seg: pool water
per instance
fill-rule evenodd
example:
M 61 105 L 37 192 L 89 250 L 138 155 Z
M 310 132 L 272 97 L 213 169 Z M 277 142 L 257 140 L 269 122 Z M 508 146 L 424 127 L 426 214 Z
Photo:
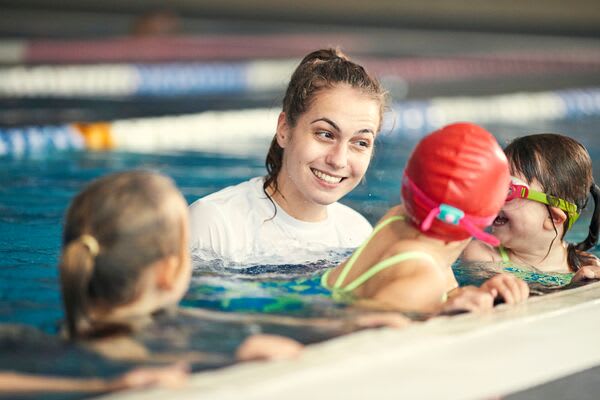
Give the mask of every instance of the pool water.
M 55 333 L 62 316 L 56 267 L 59 253 L 62 219 L 71 197 L 92 179 L 108 173 L 135 168 L 152 169 L 171 176 L 177 183 L 189 203 L 209 193 L 264 173 L 263 153 L 254 153 L 243 156 L 195 152 L 162 154 L 139 154 L 116 152 L 77 152 L 49 154 L 24 158 L 0 158 L 0 307 L 0 322 L 29 324 L 49 333 Z M 342 314 L 343 306 L 332 302 L 310 279 L 343 259 L 347 254 L 332 254 L 310 265 L 270 265 L 267 259 L 263 264 L 248 265 L 241 269 L 195 261 L 195 270 L 191 287 L 183 302 L 184 306 L 205 307 L 230 311 L 257 311 L 308 316 Z M 364 214 L 373 224 L 392 205 L 399 201 L 399 185 L 403 166 L 416 140 L 412 139 L 391 139 L 382 134 L 365 181 L 342 201 Z M 539 132 L 560 132 L 572 135 L 588 147 L 594 161 L 600 157 L 600 139 L 595 135 L 600 123 L 597 117 L 576 120 L 547 122 L 530 125 L 498 125 L 485 127 L 496 133 L 501 144 L 517 136 Z M 587 233 L 588 211 L 575 226 L 568 239 L 581 241 Z M 600 162 L 595 163 L 595 176 L 600 176 Z M 266 150 L 268 143 L 258 145 Z

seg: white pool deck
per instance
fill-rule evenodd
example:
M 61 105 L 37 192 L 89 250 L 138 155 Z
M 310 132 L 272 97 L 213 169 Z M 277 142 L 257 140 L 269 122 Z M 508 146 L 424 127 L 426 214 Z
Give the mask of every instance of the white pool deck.
M 437 318 L 399 330 L 386 328 L 359 332 L 316 345 L 308 346 L 300 358 L 286 361 L 246 363 L 215 371 L 195 374 L 184 388 L 176 390 L 155 389 L 129 392 L 104 397 L 115 400 L 188 399 L 301 400 L 331 399 L 490 399 L 544 383 L 600 364 L 600 282 L 574 289 L 531 299 L 525 304 L 513 307 L 501 306 L 486 314 L 470 314 Z

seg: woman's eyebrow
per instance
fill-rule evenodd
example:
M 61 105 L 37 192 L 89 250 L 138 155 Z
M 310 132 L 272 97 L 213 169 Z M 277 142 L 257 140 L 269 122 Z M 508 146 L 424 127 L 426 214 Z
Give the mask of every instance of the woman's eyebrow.
M 316 122 L 323 121 L 327 123 L 332 126 L 335 130 L 340 131 L 340 129 L 337 124 L 328 118 L 324 117 L 320 117 L 322 118 L 315 119 L 315 120 L 311 122 L 311 124 Z
M 359 134 L 370 133 L 374 136 L 375 136 L 375 132 L 371 129 L 365 128 L 366 129 L 362 129 L 356 132 L 355 134 Z
M 316 122 L 323 121 L 327 123 L 333 127 L 336 131 L 340 131 L 340 129 L 337 124 L 328 118 L 326 117 L 321 117 L 311 121 L 311 124 Z M 375 135 L 374 130 L 367 128 L 359 130 L 354 135 L 358 134 L 371 133 L 374 137 Z

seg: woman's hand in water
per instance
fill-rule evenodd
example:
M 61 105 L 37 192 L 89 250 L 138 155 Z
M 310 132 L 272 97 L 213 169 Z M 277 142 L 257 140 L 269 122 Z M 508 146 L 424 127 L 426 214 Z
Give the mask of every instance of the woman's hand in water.
M 493 296 L 487 291 L 474 286 L 465 286 L 463 287 L 457 287 L 448 293 L 448 299 L 442 304 L 440 312 L 443 313 L 450 313 L 463 311 L 474 312 L 481 311 L 493 308 Z
M 515 304 L 523 302 L 529 297 L 529 287 L 524 281 L 511 274 L 505 273 L 501 273 L 484 282 L 481 286 L 482 289 L 490 293 L 494 299 L 498 298 L 502 298 L 506 304 Z
M 600 265 L 585 265 L 578 270 L 572 278 L 571 283 L 584 281 L 587 280 L 591 280 L 600 279 Z
M 303 349 L 303 345 L 295 340 L 282 336 L 263 334 L 256 334 L 246 339 L 238 348 L 236 352 L 236 358 L 241 361 L 264 360 L 288 359 L 297 357 Z

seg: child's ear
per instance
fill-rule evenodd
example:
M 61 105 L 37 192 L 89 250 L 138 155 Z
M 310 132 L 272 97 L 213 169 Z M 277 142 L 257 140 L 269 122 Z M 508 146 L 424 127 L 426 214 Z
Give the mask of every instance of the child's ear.
M 157 270 L 156 276 L 158 281 L 156 281 L 158 288 L 164 290 L 168 290 L 172 289 L 177 281 L 177 277 L 179 272 L 180 261 L 179 257 L 175 256 L 169 256 L 157 262 L 156 266 Z
M 276 136 L 277 142 L 281 148 L 285 148 L 289 139 L 289 128 L 285 112 L 281 112 L 278 118 Z
M 550 211 L 550 215 L 548 219 L 547 220 L 549 225 L 546 229 L 554 230 L 554 227 L 557 227 L 562 226 L 567 219 L 567 216 L 565 212 L 557 207 L 548 207 Z

